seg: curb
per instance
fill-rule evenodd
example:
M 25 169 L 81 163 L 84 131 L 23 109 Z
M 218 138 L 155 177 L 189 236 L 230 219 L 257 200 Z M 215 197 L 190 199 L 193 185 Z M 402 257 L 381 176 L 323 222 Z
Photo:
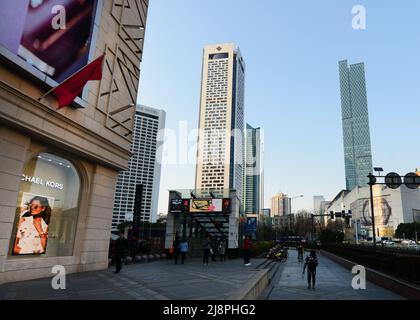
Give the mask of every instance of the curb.
M 241 287 L 234 293 L 230 295 L 227 299 L 230 300 L 256 300 L 262 292 L 266 289 L 270 282 L 269 275 L 270 268 L 265 268 L 263 269 L 254 269 L 254 271 L 257 271 L 257 274 L 251 277 L 251 279 L 246 284 Z
M 387 289 L 404 297 L 408 299 L 415 300 L 420 300 L 420 288 L 417 286 L 395 277 L 375 270 L 370 268 L 365 267 L 367 280 L 383 288 Z M 356 263 L 331 253 L 327 251 L 321 250 L 320 253 L 335 262 L 339 264 L 347 269 L 351 270 L 354 265 L 359 265 Z

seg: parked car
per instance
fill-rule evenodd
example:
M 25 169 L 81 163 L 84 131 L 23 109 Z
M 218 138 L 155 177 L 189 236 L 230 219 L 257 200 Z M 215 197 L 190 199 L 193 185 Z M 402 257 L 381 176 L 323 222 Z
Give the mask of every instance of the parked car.
M 386 240 L 382 241 L 383 245 L 386 246 L 394 246 L 395 244 L 395 242 L 391 240 Z

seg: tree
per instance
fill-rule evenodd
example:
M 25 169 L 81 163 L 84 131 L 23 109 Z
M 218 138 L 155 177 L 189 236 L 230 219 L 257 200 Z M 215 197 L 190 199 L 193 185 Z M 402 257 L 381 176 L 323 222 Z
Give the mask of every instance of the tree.
M 306 237 L 310 234 L 312 226 L 311 215 L 307 210 L 300 210 L 296 213 L 295 217 L 294 228 L 294 232 L 297 236 L 298 235 Z
M 395 233 L 395 237 L 398 238 L 402 238 L 415 239 L 415 235 L 416 231 L 419 235 L 420 233 L 420 223 L 414 222 L 412 223 L 403 223 L 399 224 Z

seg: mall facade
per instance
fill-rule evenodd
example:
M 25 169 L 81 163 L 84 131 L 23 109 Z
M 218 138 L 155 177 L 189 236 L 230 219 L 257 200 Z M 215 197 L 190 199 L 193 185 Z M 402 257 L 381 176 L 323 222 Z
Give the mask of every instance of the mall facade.
M 119 171 L 127 170 L 133 131 L 148 4 L 148 0 L 125 0 L 122 7 L 120 1 L 108 0 L 68 1 L 53 15 L 52 7 L 59 1 L 32 2 L 18 1 L 13 7 L 4 2 L 0 4 L 0 118 L 0 283 L 19 281 L 52 276 L 52 266 L 61 265 L 70 273 L 106 269 L 108 265 L 108 255 L 116 179 Z M 103 54 L 105 54 L 101 81 L 88 81 L 79 97 L 70 105 L 57 110 L 58 100 L 51 94 L 39 99 L 43 94 Z M 65 30 L 57 25 L 61 21 L 67 21 Z

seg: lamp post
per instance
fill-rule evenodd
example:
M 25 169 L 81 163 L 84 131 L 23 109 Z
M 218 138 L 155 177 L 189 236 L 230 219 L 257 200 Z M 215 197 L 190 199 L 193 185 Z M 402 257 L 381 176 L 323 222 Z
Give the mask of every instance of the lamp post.
M 370 196 L 371 208 L 372 222 L 372 226 L 373 244 L 374 248 L 376 249 L 376 235 L 375 220 L 374 211 L 373 192 L 373 185 L 376 184 L 376 177 L 371 173 L 369 173 L 368 178 L 369 178 L 369 182 L 368 183 L 370 187 Z M 380 177 L 380 172 L 384 171 L 383 170 L 383 168 L 379 167 L 375 167 L 373 171 L 378 172 L 378 176 Z
M 292 201 L 291 200 L 298 198 L 304 197 L 304 196 L 302 193 L 301 195 L 297 195 L 289 198 L 290 203 L 289 204 L 290 208 L 289 221 L 289 230 L 293 229 L 291 227 L 291 222 L 292 210 L 291 205 Z

